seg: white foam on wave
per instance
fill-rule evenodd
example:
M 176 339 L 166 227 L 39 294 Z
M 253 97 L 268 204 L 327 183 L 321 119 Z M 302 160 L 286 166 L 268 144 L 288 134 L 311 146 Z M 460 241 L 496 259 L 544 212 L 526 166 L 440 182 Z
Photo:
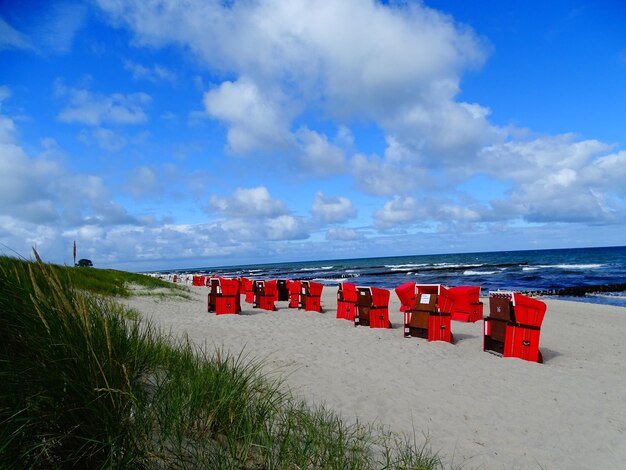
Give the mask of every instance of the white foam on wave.
M 558 264 L 554 265 L 540 265 L 532 267 L 525 267 L 521 269 L 524 271 L 530 271 L 540 269 L 596 269 L 600 268 L 604 266 L 603 264 Z
M 412 264 L 407 264 L 389 265 L 385 265 L 385 267 L 391 269 L 392 271 L 397 270 L 401 270 L 409 268 L 409 269 L 413 268 L 417 268 L 426 266 L 428 265 L 424 263 L 416 264 Z
M 330 270 L 334 268 L 334 266 L 325 266 L 321 267 L 305 267 L 300 270 L 304 271 L 313 271 Z
M 497 273 L 500 271 L 479 271 L 469 270 L 465 270 L 463 273 L 463 275 L 492 275 Z
M 460 264 L 447 263 L 437 263 L 433 265 L 433 269 L 442 269 L 463 268 L 478 268 L 484 265 L 483 263 Z

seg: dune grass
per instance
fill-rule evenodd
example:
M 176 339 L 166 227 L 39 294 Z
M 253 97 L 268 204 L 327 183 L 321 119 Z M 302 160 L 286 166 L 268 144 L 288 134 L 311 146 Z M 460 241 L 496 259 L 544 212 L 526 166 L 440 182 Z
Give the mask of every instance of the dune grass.
M 438 458 L 412 440 L 369 425 L 344 423 L 335 413 L 323 407 L 311 407 L 288 392 L 280 381 L 260 374 L 262 364 L 243 357 L 201 350 L 187 341 L 172 341 L 146 322 L 139 323 L 112 299 L 86 292 L 91 287 L 99 294 L 118 290 L 74 275 L 75 268 L 63 268 L 0 257 L 0 442 L 0 468 L 110 468 L 315 469 L 361 469 L 374 468 L 433 469 L 442 467 Z M 116 281 L 117 274 L 106 274 Z

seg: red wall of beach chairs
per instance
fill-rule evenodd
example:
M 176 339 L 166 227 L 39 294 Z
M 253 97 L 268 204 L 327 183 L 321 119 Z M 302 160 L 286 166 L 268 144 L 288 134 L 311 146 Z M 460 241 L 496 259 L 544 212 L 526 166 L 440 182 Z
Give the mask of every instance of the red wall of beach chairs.
M 539 345 L 541 327 L 546 311 L 546 304 L 541 301 L 512 291 L 496 291 L 489 294 L 489 315 L 483 318 L 483 304 L 480 300 L 480 286 L 461 286 L 449 288 L 440 284 L 418 284 L 414 282 L 407 282 L 394 289 L 401 304 L 400 309 L 404 316 L 403 333 L 405 338 L 416 337 L 434 341 L 454 342 L 451 321 L 470 322 L 484 320 L 483 339 L 483 350 L 505 357 L 513 357 L 535 362 L 544 362 Z M 246 278 L 234 279 L 205 276 L 193 276 L 192 281 L 193 286 L 208 286 L 207 310 L 218 315 L 241 313 L 241 293 L 246 302 L 259 309 L 270 311 L 276 310 L 275 301 L 286 301 L 290 309 L 323 312 L 321 301 L 324 284 L 303 280 L 251 280 Z M 337 289 L 337 318 L 353 322 L 354 326 L 368 326 L 372 328 L 392 328 L 388 313 L 390 290 L 342 282 Z

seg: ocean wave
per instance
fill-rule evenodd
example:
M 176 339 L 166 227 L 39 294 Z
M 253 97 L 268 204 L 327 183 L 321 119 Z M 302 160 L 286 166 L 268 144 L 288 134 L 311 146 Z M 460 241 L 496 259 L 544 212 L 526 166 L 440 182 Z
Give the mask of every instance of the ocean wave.
M 334 268 L 334 266 L 324 266 L 320 267 L 304 267 L 299 270 L 301 271 L 321 271 L 330 270 Z
M 532 267 L 527 267 L 521 268 L 525 271 L 529 270 L 544 269 L 595 269 L 602 268 L 605 264 L 599 264 L 596 263 L 592 264 L 566 264 L 544 265 L 539 265 Z
M 429 265 L 425 263 L 413 264 L 409 263 L 409 264 L 386 265 L 384 265 L 385 268 L 389 268 L 393 271 L 399 270 L 403 270 L 416 268 L 428 266 Z
M 465 270 L 463 273 L 463 275 L 469 276 L 470 275 L 491 275 L 499 273 L 501 271 L 479 271 L 469 270 Z

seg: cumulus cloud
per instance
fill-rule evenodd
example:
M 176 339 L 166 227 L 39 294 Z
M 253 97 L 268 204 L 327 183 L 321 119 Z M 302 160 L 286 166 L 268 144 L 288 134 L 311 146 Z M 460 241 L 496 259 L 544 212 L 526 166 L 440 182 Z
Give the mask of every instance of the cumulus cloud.
M 320 192 L 316 192 L 311 211 L 313 218 L 323 223 L 339 223 L 344 222 L 356 216 L 356 211 L 351 201 L 347 198 L 342 196 L 336 197 L 327 196 Z
M 272 198 L 267 188 L 263 186 L 252 188 L 237 188 L 231 197 L 211 196 L 209 200 L 209 209 L 227 215 L 235 217 L 278 217 L 287 214 L 288 210 L 283 202 Z
M 396 196 L 391 200 L 386 202 L 383 208 L 374 212 L 374 225 L 379 228 L 390 228 L 413 222 L 417 220 L 423 216 L 422 208 L 416 199 L 412 197 L 404 197 Z
M 310 223 L 307 219 L 292 215 L 285 204 L 279 200 L 272 198 L 266 187 L 260 186 L 253 188 L 237 188 L 231 197 L 213 196 L 209 197 L 209 211 L 219 213 L 223 217 L 209 224 L 220 232 L 222 238 L 226 237 L 229 243 L 240 243 L 258 241 L 300 240 L 308 238 L 311 230 Z
M 74 88 L 65 86 L 61 81 L 56 81 L 55 86 L 55 93 L 58 97 L 67 99 L 68 103 L 58 116 L 61 121 L 69 123 L 78 123 L 88 125 L 99 126 L 104 123 L 111 124 L 141 124 L 147 121 L 148 117 L 144 109 L 151 101 L 150 96 L 144 93 L 132 93 L 128 94 L 116 93 L 109 95 L 98 94 L 85 89 Z
M 229 146 L 232 151 L 238 153 L 245 153 L 260 148 L 268 148 L 285 146 L 290 140 L 290 135 L 288 131 L 288 117 L 285 110 L 276 97 L 269 96 L 260 89 L 254 82 L 247 79 L 241 79 L 234 82 L 228 81 L 224 82 L 218 87 L 204 94 L 204 102 L 206 110 L 212 117 L 228 122 L 229 126 L 227 137 Z
M 172 0 L 121 3 L 111 0 L 100 0 L 99 4 L 116 22 L 130 25 L 138 44 L 154 46 L 178 44 L 190 49 L 211 69 L 237 77 L 223 82 L 205 95 L 205 107 L 211 116 L 228 124 L 228 146 L 235 152 L 248 152 L 257 148 L 281 147 L 293 137 L 289 130 L 300 109 L 319 109 L 330 119 L 343 120 L 357 118 L 375 122 L 386 133 L 404 141 L 412 151 L 433 163 L 440 162 L 446 152 L 458 159 L 466 157 L 480 144 L 495 139 L 486 117 L 489 111 L 477 104 L 455 102 L 461 73 L 468 68 L 481 66 L 488 52 L 486 44 L 468 28 L 456 25 L 451 18 L 418 3 L 392 6 L 358 0 L 309 2 L 304 0 L 215 3 L 192 1 L 183 5 Z
M 101 178 L 91 175 L 72 174 L 59 163 L 62 153 L 53 140 L 44 140 L 42 151 L 38 156 L 30 157 L 17 142 L 14 134 L 15 128 L 12 120 L 0 114 L 0 172 L 3 176 L 3 183 L 0 187 L 0 214 L 14 218 L 25 223 L 42 224 L 76 225 L 88 222 L 109 225 L 120 223 L 136 223 L 135 219 L 130 216 L 123 207 L 111 200 L 110 195 Z
M 303 170 L 315 175 L 324 176 L 328 175 L 339 174 L 345 171 L 345 155 L 343 150 L 337 146 L 329 142 L 326 136 L 311 130 L 306 127 L 301 127 L 296 134 L 297 140 L 297 145 L 302 149 L 300 165 Z
M 626 205 L 623 181 L 625 176 L 626 152 L 608 153 L 612 146 L 593 140 L 576 140 L 571 134 L 551 137 L 542 137 L 527 141 L 518 141 L 487 147 L 481 152 L 484 168 L 494 178 L 512 182 L 512 187 L 507 198 L 492 201 L 495 217 L 512 219 L 518 217 L 533 222 L 571 222 L 612 223 L 624 221 Z

